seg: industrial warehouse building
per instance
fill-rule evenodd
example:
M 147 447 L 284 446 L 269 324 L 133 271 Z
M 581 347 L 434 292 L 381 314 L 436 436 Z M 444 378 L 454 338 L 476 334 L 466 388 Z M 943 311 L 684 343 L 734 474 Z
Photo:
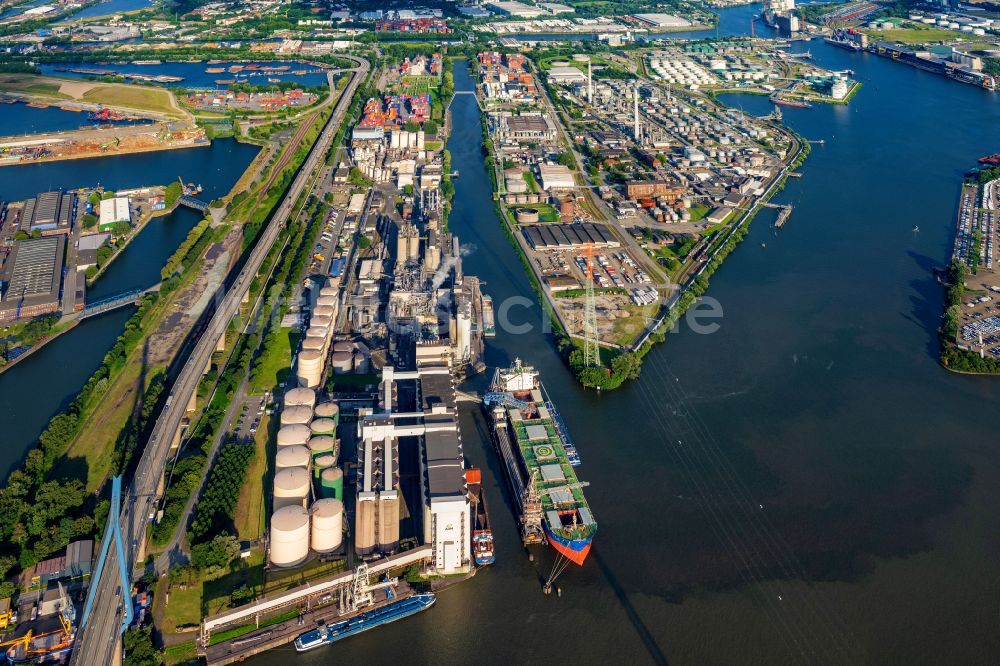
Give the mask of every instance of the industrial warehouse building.
M 578 69 L 574 67 L 566 65 L 567 66 L 553 66 L 549 71 L 547 75 L 550 83 L 562 85 L 569 85 L 577 83 L 587 83 L 587 77 Z
M 31 239 L 15 242 L 11 258 L 8 263 L 12 268 L 6 277 L 6 283 L 0 303 L 0 321 L 7 321 L 19 318 L 30 318 L 52 313 L 58 311 L 62 278 L 64 238 L 55 236 Z
M 540 114 L 524 114 L 520 115 L 504 115 L 501 119 L 499 135 L 501 139 L 511 139 L 517 141 L 555 141 L 557 137 L 557 130 L 551 118 Z
M 626 196 L 631 199 L 647 198 L 652 197 L 665 197 L 673 199 L 680 198 L 684 193 L 684 188 L 669 182 L 661 180 L 651 180 L 647 181 L 630 181 L 626 183 Z
M 539 165 L 539 172 L 542 189 L 549 191 L 559 189 L 570 189 L 575 188 L 576 184 L 573 172 L 567 167 L 561 164 L 551 165 L 544 165 Z
M 532 225 L 523 227 L 522 232 L 535 251 L 568 250 L 583 250 L 589 242 L 594 248 L 608 248 L 619 247 L 619 243 L 605 226 L 592 223 L 575 223 L 563 225 L 554 224 L 542 225 Z
M 76 195 L 72 193 L 65 193 L 56 191 L 40 193 L 34 198 L 26 200 L 21 221 L 21 230 L 30 234 L 36 231 L 46 235 L 69 233 L 73 221 L 76 204 Z
M 99 230 L 103 232 L 111 231 L 117 223 L 122 222 L 131 223 L 131 213 L 129 205 L 129 199 L 126 197 L 113 197 L 113 198 L 102 200 L 100 204 Z

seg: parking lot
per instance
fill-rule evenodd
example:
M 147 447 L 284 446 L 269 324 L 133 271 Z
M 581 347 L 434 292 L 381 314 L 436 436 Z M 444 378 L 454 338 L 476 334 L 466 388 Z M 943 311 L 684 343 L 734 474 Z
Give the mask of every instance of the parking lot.
M 250 397 L 241 407 L 234 430 L 238 442 L 245 443 L 252 441 L 259 426 L 263 411 L 269 397 L 269 393 L 265 393 L 263 397 Z
M 993 181 L 982 186 L 970 185 L 964 186 L 960 197 L 956 237 L 953 256 L 965 263 L 969 270 L 966 279 L 966 289 L 960 321 L 959 343 L 1000 358 L 1000 277 L 993 269 L 993 248 L 998 239 L 997 216 L 1000 211 L 1000 181 Z

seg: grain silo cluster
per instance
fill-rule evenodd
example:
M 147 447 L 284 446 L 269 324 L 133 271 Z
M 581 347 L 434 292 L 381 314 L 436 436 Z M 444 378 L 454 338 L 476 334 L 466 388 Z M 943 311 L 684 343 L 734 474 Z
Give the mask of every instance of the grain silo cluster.
M 297 379 L 300 387 L 317 389 L 322 382 L 328 355 L 331 350 L 332 338 L 339 306 L 336 287 L 331 283 L 321 289 L 310 314 L 309 321 L 297 360 Z
M 338 465 L 339 447 L 336 432 L 339 421 L 339 406 L 332 402 L 317 402 L 316 390 L 310 386 L 290 389 L 285 395 L 281 411 L 274 464 L 273 495 L 273 511 L 270 525 L 269 558 L 272 565 L 280 567 L 295 567 L 306 561 L 311 553 L 328 554 L 342 548 L 344 529 L 343 474 Z

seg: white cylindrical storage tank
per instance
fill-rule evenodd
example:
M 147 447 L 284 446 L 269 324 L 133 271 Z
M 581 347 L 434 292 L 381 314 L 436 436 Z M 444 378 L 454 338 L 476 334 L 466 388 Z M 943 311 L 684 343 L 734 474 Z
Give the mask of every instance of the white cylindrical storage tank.
M 316 306 L 323 306 L 336 307 L 338 300 L 337 296 L 333 295 L 320 295 L 316 302 Z
M 336 287 L 329 284 L 321 288 L 319 293 L 320 297 L 329 296 L 338 297 L 339 291 L 340 290 Z
M 314 413 L 317 418 L 321 418 L 336 419 L 339 413 L 339 407 L 337 403 L 333 402 L 324 402 L 317 405 L 314 409 Z
M 335 314 L 334 308 L 328 305 L 317 305 L 313 310 L 312 317 L 333 317 Z
M 314 436 L 319 435 L 323 435 L 334 436 L 336 431 L 336 423 L 333 419 L 323 418 L 315 419 L 311 424 L 311 429 Z
M 274 479 L 273 488 L 274 492 L 273 501 L 275 510 L 288 506 L 296 505 L 301 507 L 305 507 L 310 489 L 310 479 L 308 471 L 301 467 L 289 467 L 276 471 Z
M 295 406 L 305 406 L 309 408 L 313 408 L 316 401 L 315 391 L 305 388 L 294 388 L 287 392 L 284 396 L 283 404 L 285 409 Z
M 313 315 L 310 319 L 310 327 L 324 328 L 329 330 L 333 324 L 333 317 L 328 315 Z M 326 308 L 330 306 L 322 306 Z
M 321 474 L 322 470 L 323 470 L 336 466 L 336 458 L 331 453 L 324 453 L 324 454 L 316 456 L 314 463 L 317 473 L 317 474 Z
M 332 368 L 335 374 L 350 373 L 353 369 L 353 354 L 350 352 L 334 352 L 331 359 Z
M 311 430 L 308 425 L 299 424 L 281 427 L 277 434 L 277 444 L 279 448 L 290 446 L 304 445 L 309 441 L 312 435 Z
M 400 148 L 400 130 L 392 130 L 390 142 L 391 148 Z
M 292 468 L 293 467 L 307 468 L 311 459 L 310 451 L 308 447 L 304 445 L 295 445 L 280 448 L 277 452 L 275 459 L 275 463 L 276 469 Z
M 286 506 L 275 511 L 272 515 L 269 545 L 270 549 L 270 560 L 273 565 L 281 567 L 290 567 L 299 565 L 308 557 L 309 541 L 310 515 L 302 506 Z
M 301 349 L 304 351 L 315 351 L 324 352 L 326 348 L 326 338 L 322 336 L 310 335 L 305 338 L 302 344 Z
M 311 508 L 312 519 L 311 548 L 318 553 L 329 553 L 339 548 L 342 544 L 344 511 L 342 502 L 338 499 L 330 498 L 325 498 L 317 501 Z
M 312 408 L 304 405 L 296 405 L 287 408 L 282 411 L 280 421 L 282 426 L 301 424 L 307 424 L 311 422 L 313 418 L 313 413 Z
M 425 150 L 425 131 L 421 130 L 417 132 L 417 150 Z
M 334 437 L 330 436 L 312 436 L 308 441 L 308 447 L 313 455 L 316 456 L 327 453 L 332 453 L 336 447 L 336 441 Z
M 314 337 L 321 338 L 326 341 L 328 331 L 328 327 L 321 325 L 317 326 L 314 321 L 307 330 L 305 335 L 308 337 Z
M 298 378 L 300 386 L 312 388 L 318 387 L 321 381 L 323 370 L 323 353 L 313 350 L 309 350 L 300 352 L 298 359 Z
M 349 352 L 353 351 L 354 347 L 353 343 L 349 341 L 338 341 L 334 343 L 333 348 L 334 352 Z

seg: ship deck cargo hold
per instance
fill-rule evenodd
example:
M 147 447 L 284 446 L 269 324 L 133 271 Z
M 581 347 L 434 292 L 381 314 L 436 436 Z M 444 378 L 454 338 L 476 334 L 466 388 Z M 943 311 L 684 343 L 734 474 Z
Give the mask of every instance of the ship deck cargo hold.
M 513 367 L 496 370 L 490 389 L 483 401 L 491 418 L 494 440 L 521 515 L 522 539 L 526 545 L 546 541 L 563 557 L 581 566 L 588 555 L 597 526 L 582 490 L 588 484 L 578 480 L 565 450 L 568 438 L 553 415 L 537 372 L 516 359 Z

